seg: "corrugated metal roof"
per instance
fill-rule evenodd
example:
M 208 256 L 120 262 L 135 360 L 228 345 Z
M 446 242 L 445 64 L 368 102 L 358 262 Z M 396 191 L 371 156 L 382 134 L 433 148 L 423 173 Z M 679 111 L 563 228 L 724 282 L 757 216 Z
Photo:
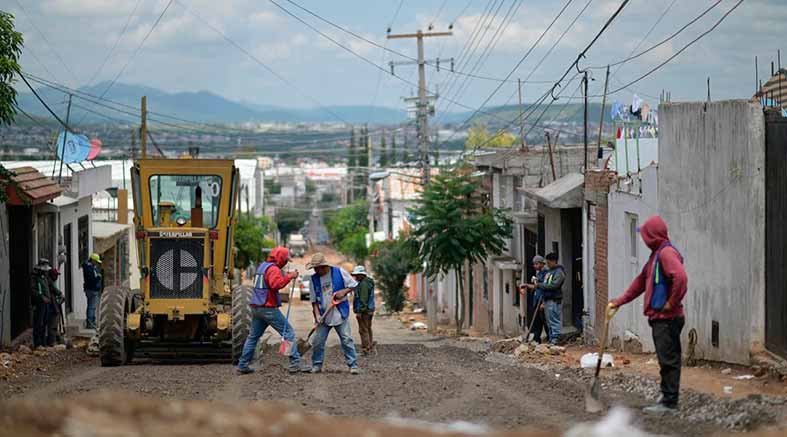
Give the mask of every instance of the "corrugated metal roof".
M 561 209 L 581 207 L 583 201 L 582 194 L 582 187 L 584 183 L 584 175 L 577 173 L 571 173 L 541 188 L 523 190 L 529 197 L 533 198 L 548 207 Z
M 12 170 L 15 174 L 11 179 L 16 187 L 10 186 L 7 188 L 9 196 L 9 204 L 14 205 L 37 205 L 60 196 L 64 190 L 55 180 L 47 177 L 33 167 L 20 167 Z

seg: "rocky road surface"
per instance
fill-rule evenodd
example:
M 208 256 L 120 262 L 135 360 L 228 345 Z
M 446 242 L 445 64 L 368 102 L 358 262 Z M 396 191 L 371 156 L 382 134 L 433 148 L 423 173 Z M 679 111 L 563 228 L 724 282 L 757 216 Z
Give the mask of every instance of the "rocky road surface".
M 436 423 L 468 422 L 501 430 L 538 429 L 550 434 L 564 432 L 579 423 L 598 420 L 600 416 L 584 412 L 583 394 L 587 379 L 581 376 L 581 371 L 557 373 L 555 369 L 522 365 L 513 356 L 489 351 L 489 345 L 479 341 L 464 341 L 436 338 L 408 330 L 395 318 L 379 317 L 375 320 L 378 345 L 376 354 L 358 359 L 363 373 L 356 376 L 350 375 L 338 348 L 335 334 L 331 334 L 324 373 L 291 375 L 286 372 L 286 359 L 277 355 L 275 346 L 265 351 L 254 375 L 238 376 L 230 364 L 161 363 L 139 360 L 131 365 L 113 368 L 101 368 L 96 359 L 88 359 L 78 350 L 64 351 L 58 360 L 43 370 L 0 381 L 0 397 L 12 400 L 0 409 L 4 421 L 18 424 L 27 407 L 48 402 L 52 408 L 72 408 L 63 414 L 81 416 L 86 412 L 74 410 L 82 401 L 51 402 L 80 396 L 90 399 L 117 399 L 118 403 L 147 405 L 136 397 L 126 402 L 126 396 L 142 396 L 159 411 L 177 404 L 180 411 L 207 407 L 182 401 L 211 401 L 217 412 L 237 409 L 238 413 L 225 420 L 242 420 L 241 405 L 246 412 L 254 410 L 249 401 L 259 401 L 280 418 L 290 414 L 321 414 L 357 419 L 384 419 L 388 424 L 412 420 Z M 633 425 L 650 433 L 670 435 L 710 435 L 726 429 L 722 423 L 695 417 L 653 417 L 641 415 L 637 409 L 650 402 L 647 393 L 610 382 L 605 392 L 610 404 L 626 406 L 634 412 Z M 129 422 L 129 414 L 148 414 L 153 422 L 167 419 L 138 409 L 124 410 L 106 406 L 106 421 Z M 310 325 L 309 305 L 295 302 L 292 318 L 297 333 L 305 333 Z M 83 435 L 56 431 L 63 423 L 41 427 L 52 432 L 39 435 Z M 395 434 L 373 433 L 368 436 L 403 435 L 398 427 Z M 746 428 L 756 428 L 763 423 L 753 421 Z M 282 435 L 309 435 L 296 426 L 301 431 Z M 271 344 L 278 341 L 278 335 L 272 334 Z M 239 431 L 225 435 L 247 435 Z M 315 426 L 314 432 L 319 435 L 322 430 Z

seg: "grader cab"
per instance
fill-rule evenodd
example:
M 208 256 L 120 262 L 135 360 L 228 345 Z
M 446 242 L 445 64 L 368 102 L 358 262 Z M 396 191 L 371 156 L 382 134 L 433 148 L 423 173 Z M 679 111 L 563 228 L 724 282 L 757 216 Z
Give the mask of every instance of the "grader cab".
M 234 259 L 233 239 L 236 222 L 236 208 L 240 178 L 232 160 L 187 159 L 142 159 L 136 161 L 131 171 L 135 233 L 140 272 L 140 290 L 117 287 L 107 287 L 101 297 L 99 311 L 99 346 L 102 366 L 111 366 L 129 363 L 136 356 L 238 359 L 251 323 L 249 303 L 252 291 L 246 287 L 231 287 Z

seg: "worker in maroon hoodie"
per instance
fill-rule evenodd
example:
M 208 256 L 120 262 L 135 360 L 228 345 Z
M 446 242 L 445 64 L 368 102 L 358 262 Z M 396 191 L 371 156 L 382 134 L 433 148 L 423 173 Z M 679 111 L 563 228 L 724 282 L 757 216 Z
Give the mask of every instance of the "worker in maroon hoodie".
M 640 227 L 639 232 L 644 242 L 652 251 L 648 261 L 623 295 L 611 301 L 608 306 L 613 309 L 630 302 L 644 293 L 645 297 L 644 314 L 648 318 L 660 367 L 662 399 L 656 404 L 645 408 L 645 412 L 660 414 L 668 413 L 676 410 L 678 406 L 681 366 L 681 350 L 680 335 L 685 322 L 685 317 L 682 302 L 687 291 L 687 277 L 683 264 L 683 257 L 670 242 L 666 223 L 658 216 L 652 216 Z
M 286 274 L 282 270 L 290 261 L 289 249 L 283 247 L 276 247 L 271 252 L 266 261 L 259 265 L 254 278 L 253 291 L 250 304 L 252 315 L 251 327 L 237 365 L 237 374 L 247 374 L 255 372 L 249 365 L 253 359 L 258 342 L 267 328 L 271 327 L 293 345 L 296 341 L 295 331 L 288 320 L 280 311 L 281 302 L 279 291 L 298 278 L 298 270 L 293 270 Z M 301 366 L 301 360 L 297 347 L 293 347 L 289 356 L 289 372 L 294 374 L 308 369 Z

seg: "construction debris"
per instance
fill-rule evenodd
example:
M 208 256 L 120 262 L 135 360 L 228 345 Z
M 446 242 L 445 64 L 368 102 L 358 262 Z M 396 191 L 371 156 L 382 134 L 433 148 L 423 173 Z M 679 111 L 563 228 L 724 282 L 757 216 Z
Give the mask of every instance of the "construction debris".
M 491 349 L 493 352 L 497 352 L 506 354 L 510 354 L 514 352 L 521 344 L 519 337 L 509 338 L 497 341 L 493 344 Z

